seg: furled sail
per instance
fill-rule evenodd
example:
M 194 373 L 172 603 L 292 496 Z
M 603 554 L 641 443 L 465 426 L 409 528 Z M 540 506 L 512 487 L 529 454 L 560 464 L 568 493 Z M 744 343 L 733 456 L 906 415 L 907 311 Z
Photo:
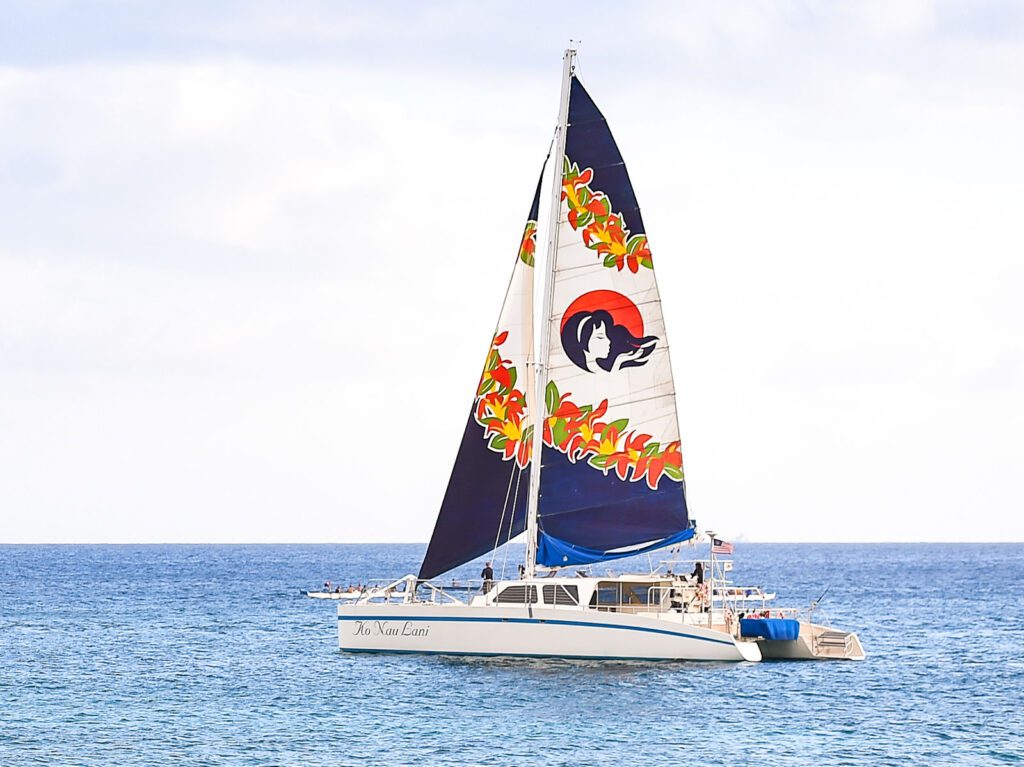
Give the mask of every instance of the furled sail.
M 501 313 L 488 353 L 451 477 L 419 575 L 423 579 L 431 578 L 483 554 L 519 535 L 525 528 L 533 428 L 527 403 L 533 401 L 533 304 L 534 268 L 540 188 L 538 184 Z
M 587 563 L 616 558 L 682 541 L 694 534 L 688 519 L 673 381 L 668 346 L 652 258 L 639 208 L 623 161 L 605 119 L 575 75 L 571 81 L 558 227 L 558 246 L 552 271 L 554 278 L 549 332 L 548 381 L 543 397 L 546 410 L 538 503 L 538 563 L 549 566 Z

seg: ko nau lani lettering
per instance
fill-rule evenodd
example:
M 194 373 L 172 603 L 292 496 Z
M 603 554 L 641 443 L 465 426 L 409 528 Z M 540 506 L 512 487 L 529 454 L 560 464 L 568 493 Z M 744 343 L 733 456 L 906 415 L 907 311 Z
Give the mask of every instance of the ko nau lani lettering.
M 356 620 L 353 632 L 356 636 L 383 636 L 406 637 L 429 637 L 430 625 L 415 625 L 409 621 Z

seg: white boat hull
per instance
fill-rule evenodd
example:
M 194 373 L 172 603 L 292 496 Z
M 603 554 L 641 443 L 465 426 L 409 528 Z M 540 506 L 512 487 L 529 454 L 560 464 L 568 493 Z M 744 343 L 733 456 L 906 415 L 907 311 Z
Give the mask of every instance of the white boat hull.
M 339 647 L 345 652 L 380 652 L 483 656 L 550 657 L 582 659 L 741 661 L 760 661 L 761 654 L 756 642 L 737 640 L 727 633 L 652 615 L 523 606 L 480 606 L 413 603 L 409 604 L 338 604 Z

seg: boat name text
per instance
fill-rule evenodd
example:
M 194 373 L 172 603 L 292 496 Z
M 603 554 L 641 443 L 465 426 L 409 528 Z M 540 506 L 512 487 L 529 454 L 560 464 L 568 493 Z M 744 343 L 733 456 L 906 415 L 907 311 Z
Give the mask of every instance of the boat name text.
M 425 637 L 429 635 L 430 625 L 415 626 L 411 621 L 398 622 L 390 621 L 366 621 L 356 620 L 354 624 L 354 635 L 359 636 L 385 636 L 408 637 Z

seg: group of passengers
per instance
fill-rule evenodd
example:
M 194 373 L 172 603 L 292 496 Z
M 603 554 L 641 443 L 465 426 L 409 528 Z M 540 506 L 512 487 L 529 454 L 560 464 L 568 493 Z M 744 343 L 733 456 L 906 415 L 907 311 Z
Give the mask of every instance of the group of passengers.
M 343 593 L 350 593 L 363 591 L 364 589 L 363 585 L 349 583 L 348 587 L 344 589 L 341 585 L 342 584 L 332 585 L 331 580 L 324 581 L 323 592 L 328 593 L 334 593 L 338 594 Z

